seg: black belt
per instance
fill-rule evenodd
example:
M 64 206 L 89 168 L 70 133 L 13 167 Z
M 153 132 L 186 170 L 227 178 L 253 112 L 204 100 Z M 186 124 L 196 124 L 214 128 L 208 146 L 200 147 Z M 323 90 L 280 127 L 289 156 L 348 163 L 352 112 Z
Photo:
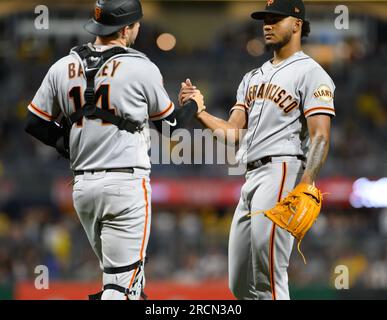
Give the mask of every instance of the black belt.
M 73 171 L 74 176 L 79 175 L 83 175 L 83 174 L 88 172 L 91 173 L 106 172 L 117 172 L 130 173 L 134 173 L 134 168 L 130 167 L 126 168 L 117 168 L 107 169 L 89 170 L 85 170 Z
M 282 156 L 267 156 L 260 159 L 247 163 L 247 171 L 250 171 L 258 168 L 272 161 L 273 158 L 278 157 L 285 157 L 286 155 Z M 294 156 L 299 160 L 304 161 L 307 159 L 303 156 L 299 155 L 298 156 Z M 288 156 L 288 157 L 292 157 L 293 156 Z

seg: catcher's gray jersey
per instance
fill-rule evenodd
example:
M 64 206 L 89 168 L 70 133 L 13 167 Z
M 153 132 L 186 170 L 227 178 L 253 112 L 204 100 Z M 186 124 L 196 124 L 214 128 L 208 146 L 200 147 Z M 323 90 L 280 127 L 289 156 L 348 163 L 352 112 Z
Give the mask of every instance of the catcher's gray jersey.
M 333 101 L 333 95 L 335 88 L 333 81 L 318 63 L 303 52 L 299 51 L 278 65 L 273 65 L 269 60 L 259 68 L 247 73 L 244 77 L 238 89 L 237 96 L 237 104 L 230 110 L 240 109 L 248 112 L 248 129 L 238 155 L 239 160 L 243 163 L 260 159 L 266 156 L 295 155 L 306 155 L 308 148 L 308 132 L 305 118 L 318 113 L 322 113 L 334 116 L 335 112 Z
M 95 87 L 97 106 L 109 110 L 119 116 L 147 124 L 147 120 L 161 120 L 173 112 L 174 106 L 164 88 L 162 77 L 158 68 L 143 54 L 130 48 L 127 54 L 115 56 L 107 61 L 101 68 L 95 79 Z M 108 123 L 104 123 L 99 119 L 92 119 L 83 118 L 82 122 L 73 125 L 70 138 L 70 150 L 71 170 L 86 170 L 131 167 L 150 169 L 150 163 L 148 152 L 150 146 L 148 126 L 141 132 L 132 134 L 126 131 L 120 130 L 114 125 Z M 83 66 L 81 60 L 73 51 L 67 56 L 61 59 L 50 68 L 28 109 L 36 115 L 46 120 L 55 120 L 62 112 L 68 116 L 85 103 L 83 95 L 86 85 Z M 94 46 L 96 50 L 101 51 L 112 47 Z

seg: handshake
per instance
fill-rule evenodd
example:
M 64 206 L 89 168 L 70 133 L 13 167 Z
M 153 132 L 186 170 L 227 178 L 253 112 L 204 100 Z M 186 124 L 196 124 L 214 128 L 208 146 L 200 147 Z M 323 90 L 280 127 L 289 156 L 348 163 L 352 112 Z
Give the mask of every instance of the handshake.
M 190 100 L 192 100 L 196 102 L 198 109 L 196 116 L 197 116 L 203 111 L 207 108 L 204 104 L 204 98 L 200 91 L 191 83 L 190 79 L 185 80 L 187 81 L 181 83 L 181 87 L 178 98 L 179 105 L 182 106 L 187 102 Z

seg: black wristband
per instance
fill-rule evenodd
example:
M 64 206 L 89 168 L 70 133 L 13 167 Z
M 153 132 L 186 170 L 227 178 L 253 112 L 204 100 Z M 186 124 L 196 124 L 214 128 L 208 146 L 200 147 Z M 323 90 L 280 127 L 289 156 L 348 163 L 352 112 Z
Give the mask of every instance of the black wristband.
M 169 126 L 168 132 L 170 136 L 176 129 L 185 128 L 192 120 L 198 112 L 198 108 L 197 103 L 193 100 L 189 100 L 186 104 L 179 108 L 174 110 L 171 114 L 164 118 L 160 120 L 152 121 L 159 133 L 164 134 L 163 129 L 163 125 Z

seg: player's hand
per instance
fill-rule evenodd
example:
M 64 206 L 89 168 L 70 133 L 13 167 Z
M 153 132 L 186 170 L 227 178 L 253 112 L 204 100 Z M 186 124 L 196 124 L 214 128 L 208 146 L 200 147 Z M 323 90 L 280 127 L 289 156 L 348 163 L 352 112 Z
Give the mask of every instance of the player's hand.
M 179 102 L 180 106 L 182 106 L 190 99 L 195 101 L 198 107 L 198 110 L 197 115 L 198 115 L 207 108 L 205 107 L 204 102 L 204 98 L 200 91 L 196 88 L 197 87 L 192 85 L 190 79 L 185 80 L 187 81 L 181 83 L 181 89 L 179 93 Z
M 181 87 L 178 98 L 179 105 L 182 106 L 190 99 L 191 99 L 196 92 L 197 90 L 196 86 L 193 86 L 189 78 L 186 81 L 181 83 Z
M 201 90 L 196 90 L 194 94 L 192 95 L 190 99 L 194 100 L 196 103 L 198 107 L 198 110 L 196 115 L 198 115 L 207 108 L 206 107 L 204 104 L 204 98 L 200 91 Z

